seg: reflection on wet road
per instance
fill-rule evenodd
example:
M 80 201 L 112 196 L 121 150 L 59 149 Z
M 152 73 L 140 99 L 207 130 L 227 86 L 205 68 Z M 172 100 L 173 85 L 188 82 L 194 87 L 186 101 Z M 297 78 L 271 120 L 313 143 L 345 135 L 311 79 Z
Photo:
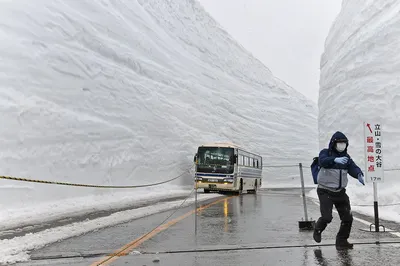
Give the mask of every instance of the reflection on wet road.
M 224 196 L 216 203 L 209 205 L 212 201 L 201 204 L 208 206 L 197 214 L 197 233 L 195 229 L 195 218 L 192 206 L 181 209 L 145 241 L 136 246 L 123 256 L 114 257 L 112 261 L 108 261 L 103 265 L 268 265 L 397 265 L 400 258 L 397 251 L 400 246 L 400 238 L 388 232 L 384 233 L 365 232 L 361 230 L 369 227 L 355 219 L 350 241 L 356 244 L 353 250 L 339 251 L 333 246 L 340 221 L 338 216 L 335 212 L 333 221 L 323 233 L 320 245 L 313 241 L 311 231 L 299 231 L 297 222 L 304 217 L 301 195 L 299 190 L 276 191 L 270 190 L 260 190 L 258 194 L 246 194 L 228 198 Z M 32 261 L 19 265 L 96 265 L 113 253 L 155 228 L 170 212 L 153 215 L 60 242 L 32 253 Z M 307 200 L 309 216 L 314 219 L 319 218 L 319 206 Z M 58 258 L 49 260 L 49 255 Z M 71 258 L 60 258 L 69 254 Z M 380 245 L 375 244 L 380 241 Z

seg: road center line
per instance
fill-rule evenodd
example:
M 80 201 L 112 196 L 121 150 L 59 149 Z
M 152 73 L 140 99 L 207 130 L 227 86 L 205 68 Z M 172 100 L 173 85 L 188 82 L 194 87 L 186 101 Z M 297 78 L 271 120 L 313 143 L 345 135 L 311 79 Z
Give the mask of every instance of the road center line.
M 186 218 L 195 213 L 195 209 L 187 213 L 168 222 L 158 227 L 146 234 L 140 237 L 125 245 L 111 254 L 91 264 L 91 266 L 107 265 L 116 260 L 121 256 L 125 256 L 129 254 L 133 249 L 137 247 L 144 242 L 150 239 L 159 233 L 167 229 Z M 205 209 L 223 201 L 238 196 L 230 196 L 232 197 L 223 198 L 212 202 L 206 205 L 197 208 L 198 213 L 199 212 Z

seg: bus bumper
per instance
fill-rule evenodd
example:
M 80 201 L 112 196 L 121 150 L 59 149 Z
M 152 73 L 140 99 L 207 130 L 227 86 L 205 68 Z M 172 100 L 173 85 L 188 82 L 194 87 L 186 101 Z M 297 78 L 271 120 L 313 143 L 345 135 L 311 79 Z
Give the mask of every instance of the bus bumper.
M 215 183 L 199 181 L 196 181 L 196 184 L 197 188 L 201 188 L 213 191 L 230 191 L 234 190 L 234 184 L 229 182 L 219 183 Z

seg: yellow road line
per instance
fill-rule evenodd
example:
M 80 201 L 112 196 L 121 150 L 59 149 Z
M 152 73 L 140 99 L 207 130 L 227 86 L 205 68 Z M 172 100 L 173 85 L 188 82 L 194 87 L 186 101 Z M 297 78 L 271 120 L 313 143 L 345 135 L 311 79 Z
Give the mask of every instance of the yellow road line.
M 125 245 L 111 254 L 105 257 L 98 261 L 91 264 L 91 266 L 107 265 L 116 260 L 121 256 L 125 256 L 129 254 L 133 249 L 137 247 L 144 242 L 150 239 L 159 233 L 167 229 L 182 220 L 195 213 L 195 209 L 189 212 L 162 225 L 156 228 L 150 232 L 140 237 Z M 232 196 L 226 198 L 220 199 L 198 208 L 197 209 L 198 212 L 218 203 L 231 198 L 236 197 L 237 196 Z

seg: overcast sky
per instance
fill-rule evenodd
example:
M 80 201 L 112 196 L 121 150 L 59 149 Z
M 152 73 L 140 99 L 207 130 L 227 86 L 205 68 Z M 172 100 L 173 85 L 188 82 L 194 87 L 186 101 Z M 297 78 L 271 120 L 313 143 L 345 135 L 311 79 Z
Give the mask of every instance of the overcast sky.
M 333 22 L 341 8 L 341 0 L 309 0 L 305 1 L 295 0 L 198 0 L 205 8 L 235 39 L 268 67 L 274 75 L 305 95 L 317 103 L 319 86 L 319 69 L 320 57 L 324 49 L 325 39 Z

